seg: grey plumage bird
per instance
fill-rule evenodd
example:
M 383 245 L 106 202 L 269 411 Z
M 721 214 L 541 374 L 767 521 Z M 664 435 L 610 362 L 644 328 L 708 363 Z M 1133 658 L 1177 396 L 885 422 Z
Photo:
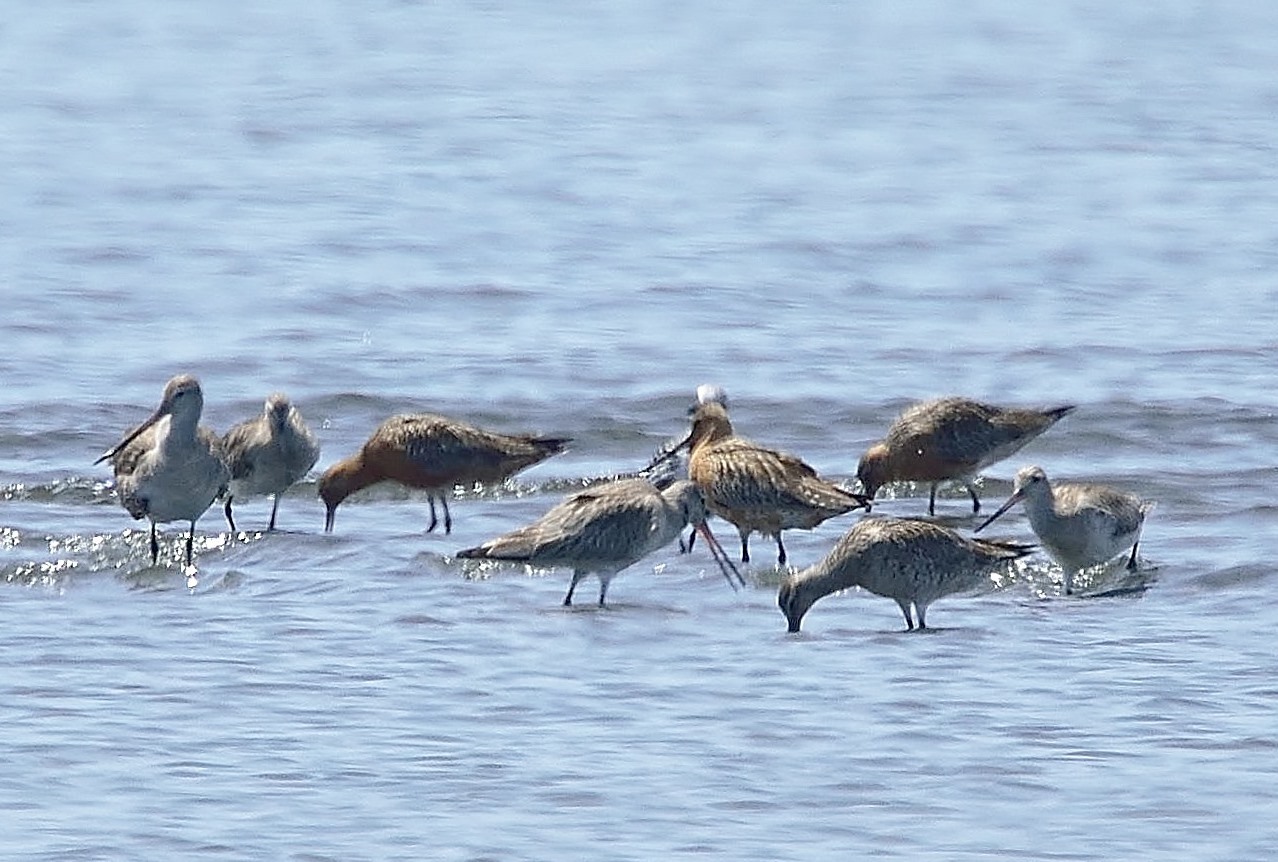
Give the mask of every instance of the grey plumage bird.
M 690 524 L 702 533 L 725 577 L 734 588 L 745 582 L 731 564 L 706 525 L 707 510 L 700 491 L 690 480 L 677 481 L 662 492 L 645 479 L 620 479 L 572 494 L 531 524 L 457 554 L 459 558 L 516 561 L 534 565 L 571 567 L 574 575 L 562 604 L 570 606 L 576 585 L 591 572 L 600 579 L 599 606 L 604 606 L 609 583 L 616 574 L 676 539 L 683 528 Z
M 1012 494 L 1000 508 L 975 530 L 979 532 L 1018 503 L 1023 502 L 1030 525 L 1043 547 L 1063 569 L 1063 591 L 1071 595 L 1074 577 L 1083 570 L 1107 562 L 1130 548 L 1127 569 L 1137 568 L 1137 552 L 1146 514 L 1155 505 L 1133 494 L 1104 485 L 1075 483 L 1051 483 L 1041 467 L 1029 465 L 1016 473 Z
M 153 414 L 94 462 L 111 461 L 113 469 L 117 494 L 122 505 L 134 519 L 146 518 L 151 522 L 150 545 L 152 566 L 158 561 L 157 524 L 178 520 L 191 523 L 185 549 L 186 565 L 192 565 L 194 524 L 228 485 L 230 474 L 223 460 L 218 437 L 212 431 L 199 425 L 203 406 L 202 390 L 197 378 L 181 374 L 169 380 L 165 387 L 160 405 Z
M 855 524 L 820 563 L 783 578 L 778 595 L 778 605 L 787 619 L 790 633 L 799 631 L 803 617 L 815 601 L 829 594 L 857 586 L 896 602 L 904 615 L 907 629 L 926 628 L 926 609 L 939 598 L 981 586 L 996 569 L 1029 553 L 1034 546 L 965 538 L 950 528 L 929 521 L 869 516 Z
M 222 447 L 231 476 L 225 502 L 224 513 L 231 532 L 236 530 L 232 510 L 233 500 L 260 495 L 271 495 L 273 500 L 268 529 L 274 531 L 280 496 L 305 476 L 318 460 L 320 449 L 315 436 L 307 426 L 301 414 L 284 394 L 276 393 L 267 398 L 263 414 L 233 426 L 222 439 Z

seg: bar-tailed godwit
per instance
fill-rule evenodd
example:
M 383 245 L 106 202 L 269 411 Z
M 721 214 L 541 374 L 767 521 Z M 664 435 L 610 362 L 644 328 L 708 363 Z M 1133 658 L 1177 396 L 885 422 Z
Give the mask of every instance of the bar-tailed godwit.
M 433 531 L 438 523 L 435 506 L 436 498 L 443 505 L 445 533 L 451 532 L 452 522 L 447 500 L 449 492 L 456 484 L 498 483 L 519 471 L 563 450 L 570 439 L 505 434 L 484 430 L 456 420 L 433 414 L 394 415 L 376 429 L 358 452 L 332 465 L 320 478 L 318 491 L 326 506 L 325 531 L 332 531 L 337 507 L 352 493 L 384 481 L 393 481 L 409 487 L 426 490 L 432 518 L 427 531 Z
M 256 495 L 272 495 L 273 503 L 267 530 L 274 530 L 280 496 L 291 486 L 302 479 L 317 461 L 320 451 L 316 438 L 307 426 L 300 413 L 284 394 L 276 393 L 267 398 L 263 414 L 232 427 L 223 438 L 222 446 L 231 476 L 225 503 L 224 511 L 230 530 L 236 532 L 232 511 L 233 500 Z
M 789 632 L 798 632 L 805 613 L 819 598 L 857 585 L 875 594 L 895 600 L 903 613 L 908 629 L 926 629 L 926 609 L 934 601 L 948 595 L 977 588 L 999 567 L 1029 553 L 1033 546 L 968 539 L 950 528 L 929 521 L 867 516 L 852 527 L 822 561 L 802 571 L 785 576 L 779 588 L 778 604 L 787 619 Z
M 686 440 L 670 439 L 659 448 L 647 467 L 637 473 L 639 477 L 648 479 L 661 487 L 665 487 L 686 473 L 686 458 L 682 457 L 682 450 L 686 448 Z M 695 401 L 688 411 L 689 415 L 693 414 L 698 406 L 709 403 L 718 403 L 726 409 L 728 405 L 728 397 L 725 389 L 718 384 L 702 383 L 695 389 Z
M 1071 594 L 1074 576 L 1082 570 L 1107 562 L 1130 548 L 1127 569 L 1137 568 L 1137 551 L 1145 517 L 1154 504 L 1128 492 L 1097 484 L 1064 483 L 1052 484 L 1040 466 L 1029 466 L 1017 471 L 1011 496 L 993 515 L 975 529 L 979 532 L 1019 502 L 1023 502 L 1031 527 L 1042 545 L 1064 570 L 1063 587 L 1065 594 Z
M 221 455 L 219 440 L 213 432 L 199 425 L 203 406 L 202 390 L 197 378 L 181 374 L 169 380 L 165 387 L 160 405 L 153 414 L 93 463 L 111 460 L 119 501 L 134 519 L 148 518 L 151 522 L 150 543 L 152 566 L 158 561 L 157 522 L 190 521 L 190 527 L 185 548 L 186 565 L 191 566 L 195 523 L 227 485 L 231 477 Z
M 866 498 L 821 479 L 813 468 L 795 456 L 762 447 L 746 439 L 735 435 L 726 409 L 718 402 L 707 402 L 695 407 L 691 432 L 682 445 L 689 447 L 689 476 L 701 488 L 710 510 L 736 526 L 741 538 L 742 562 L 749 562 L 748 538 L 752 532 L 774 537 L 778 548 L 778 565 L 784 566 L 787 558 L 781 535 L 783 529 L 811 529 L 828 519 L 861 508 L 870 509 Z
M 574 575 L 562 604 L 570 606 L 576 585 L 592 571 L 600 579 L 599 606 L 603 608 L 610 581 L 619 572 L 678 537 L 681 530 L 690 524 L 702 534 L 724 576 L 735 589 L 744 582 L 706 525 L 707 510 L 703 497 L 694 483 L 681 479 L 662 491 L 645 479 L 621 479 L 580 491 L 560 502 L 535 522 L 478 546 L 458 552 L 457 557 L 523 562 L 534 565 L 571 567 Z
M 901 481 L 926 482 L 930 485 L 928 515 L 934 515 L 937 486 L 944 481 L 957 481 L 965 487 L 972 501 L 974 513 L 980 511 L 980 501 L 973 481 L 981 470 L 1012 455 L 1076 408 L 1070 405 L 1044 410 L 999 407 L 963 398 L 952 397 L 918 403 L 906 409 L 890 428 L 884 440 L 870 447 L 862 457 L 858 466 L 858 477 L 871 500 L 884 484 Z

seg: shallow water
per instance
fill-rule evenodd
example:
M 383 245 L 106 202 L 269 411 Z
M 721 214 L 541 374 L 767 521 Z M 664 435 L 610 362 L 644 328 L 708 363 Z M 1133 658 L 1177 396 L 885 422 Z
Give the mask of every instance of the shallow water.
M 143 7 L 129 2 L 32 8 L 5 26 L 0 68 L 9 190 L 0 200 L 4 292 L 0 331 L 0 600 L 6 609 L 0 687 L 7 767 L 0 775 L 3 854 L 14 858 L 563 859 L 709 856 L 736 859 L 1266 859 L 1278 854 L 1274 565 L 1274 268 L 1278 124 L 1271 62 L 1278 12 L 1262 4 L 1058 4 L 1044 11 L 998 0 L 962 9 L 938 2 L 872 11 L 832 4 L 421 5 Z M 582 481 L 635 469 L 683 429 L 694 386 L 707 380 L 727 387 L 738 431 L 852 483 L 858 456 L 911 400 L 953 392 L 1007 404 L 1078 404 L 1080 409 L 982 481 L 982 500 L 998 505 L 1018 465 L 1040 462 L 1053 477 L 1111 482 L 1154 500 L 1136 592 L 1120 569 L 1088 584 L 1107 598 L 1061 598 L 1059 570 L 1037 555 L 980 593 L 939 601 L 923 634 L 906 634 L 893 602 L 857 592 L 824 599 L 786 636 L 769 542 L 755 537 L 749 588 L 734 595 L 704 553 L 659 552 L 613 581 L 610 610 L 559 607 L 569 574 L 459 562 L 453 553 L 534 518 Z M 424 496 L 381 487 L 345 504 L 328 536 L 312 476 L 282 501 L 278 533 L 263 534 L 269 501 L 236 502 L 242 535 L 229 536 L 216 507 L 199 522 L 195 584 L 176 566 L 181 526 L 169 525 L 160 567 L 148 567 L 147 534 L 120 509 L 96 457 L 155 406 L 166 378 L 183 370 L 201 376 L 208 424 L 220 430 L 257 412 L 270 390 L 288 391 L 322 440 L 321 472 L 394 412 L 431 409 L 502 430 L 572 435 L 574 447 L 497 489 L 458 489 L 452 536 L 427 535 Z M 819 560 L 856 515 L 785 536 L 795 565 Z M 937 515 L 966 531 L 977 524 L 962 489 L 944 491 Z M 927 489 L 898 486 L 880 511 L 921 514 Z M 1028 540 L 1025 517 L 1014 511 L 993 532 Z

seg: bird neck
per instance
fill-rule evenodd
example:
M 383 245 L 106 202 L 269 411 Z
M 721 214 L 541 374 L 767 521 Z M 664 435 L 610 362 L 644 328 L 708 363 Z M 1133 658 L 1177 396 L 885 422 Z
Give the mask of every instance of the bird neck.
M 689 453 L 694 453 L 701 448 L 733 435 L 733 429 L 730 422 L 725 418 L 712 417 L 699 419 L 692 430 L 689 440 Z

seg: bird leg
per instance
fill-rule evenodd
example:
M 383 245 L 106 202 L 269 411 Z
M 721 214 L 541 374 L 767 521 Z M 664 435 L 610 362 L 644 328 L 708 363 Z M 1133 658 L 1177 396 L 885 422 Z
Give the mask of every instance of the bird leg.
M 739 527 L 739 531 L 741 542 L 741 563 L 749 563 L 750 559 L 748 545 L 749 531 Z
M 156 526 L 154 521 L 151 526 L 150 543 L 152 566 L 156 565 L 158 561 L 159 546 L 156 531 Z
M 444 512 L 444 519 L 445 533 L 450 535 L 452 523 L 451 516 L 446 496 L 440 494 L 439 500 Z M 429 493 L 428 500 L 430 507 L 431 519 L 428 527 L 427 532 L 433 532 L 438 524 L 438 520 L 436 515 L 435 502 L 436 495 Z
M 776 542 L 778 549 L 778 566 L 783 567 L 786 565 L 787 559 L 787 555 L 784 547 L 782 543 L 781 533 L 779 530 L 776 536 Z
M 195 526 L 195 522 L 193 519 L 187 538 L 185 552 L 185 557 L 187 566 L 192 566 L 193 547 L 193 543 Z
M 937 483 L 931 483 L 930 488 L 928 511 L 930 516 L 935 514 L 935 503 L 937 488 Z
M 911 631 L 915 628 L 909 600 L 903 599 L 896 599 L 897 602 L 904 616 L 907 626 L 907 631 Z
M 268 525 L 268 531 L 273 531 L 275 528 L 276 517 L 279 501 L 279 493 L 273 494 L 273 505 L 270 518 Z
M 965 483 L 965 487 L 973 503 L 973 514 L 976 514 L 980 512 L 980 501 L 975 487 L 970 483 Z
M 567 594 L 562 603 L 564 607 L 571 606 L 573 593 L 578 583 L 584 576 L 586 572 L 578 571 L 574 571 Z
M 225 515 L 229 528 L 232 533 L 236 532 L 236 529 L 232 513 L 232 497 L 228 495 L 224 508 Z

